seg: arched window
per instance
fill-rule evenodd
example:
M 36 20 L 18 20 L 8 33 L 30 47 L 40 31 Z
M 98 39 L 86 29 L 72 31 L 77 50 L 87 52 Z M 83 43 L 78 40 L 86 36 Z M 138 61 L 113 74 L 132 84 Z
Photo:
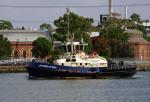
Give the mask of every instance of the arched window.
M 30 51 L 30 56 L 33 57 L 32 48 Z
M 16 49 L 14 52 L 14 58 L 17 59 L 18 57 L 18 51 Z
M 150 59 L 150 47 L 148 50 L 148 56 Z
M 23 50 L 23 58 L 26 58 L 26 50 Z

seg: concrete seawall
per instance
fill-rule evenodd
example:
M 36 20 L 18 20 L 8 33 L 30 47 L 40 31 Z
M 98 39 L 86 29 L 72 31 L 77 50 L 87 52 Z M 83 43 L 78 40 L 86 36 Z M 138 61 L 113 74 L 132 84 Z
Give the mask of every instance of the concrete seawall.
M 0 73 L 16 73 L 23 72 L 27 72 L 27 69 L 26 71 L 25 65 L 14 65 L 12 66 L 0 66 Z
M 150 71 L 150 63 L 140 63 L 142 64 L 137 64 L 137 70 L 140 71 Z

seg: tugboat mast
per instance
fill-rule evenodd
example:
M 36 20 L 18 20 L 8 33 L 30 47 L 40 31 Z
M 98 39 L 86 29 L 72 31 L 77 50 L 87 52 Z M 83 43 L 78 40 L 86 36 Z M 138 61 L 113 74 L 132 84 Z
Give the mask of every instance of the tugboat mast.
M 69 8 L 66 8 L 67 12 L 67 22 L 68 20 L 67 25 L 67 29 L 68 27 L 67 32 L 69 38 L 70 36 L 71 44 L 71 54 L 73 54 L 74 53 L 73 48 L 73 36 L 74 35 L 70 34 L 70 18 L 69 17 L 70 13 Z
M 70 34 L 70 28 L 69 30 L 70 26 L 69 28 L 70 24 L 69 17 L 70 11 L 69 13 L 69 8 L 66 8 L 67 12 L 67 29 L 68 27 L 67 31 L 68 37 Z

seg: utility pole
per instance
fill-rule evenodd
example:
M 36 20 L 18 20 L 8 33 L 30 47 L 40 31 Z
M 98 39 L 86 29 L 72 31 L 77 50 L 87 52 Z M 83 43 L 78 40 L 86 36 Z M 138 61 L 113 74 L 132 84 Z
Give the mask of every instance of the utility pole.
M 112 0 L 109 0 L 109 17 L 111 17 L 112 4 Z

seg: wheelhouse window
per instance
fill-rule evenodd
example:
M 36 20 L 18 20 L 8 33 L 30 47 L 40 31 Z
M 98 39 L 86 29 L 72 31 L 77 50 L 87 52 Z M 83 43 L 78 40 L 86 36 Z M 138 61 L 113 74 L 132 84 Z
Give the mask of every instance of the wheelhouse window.
M 72 62 L 75 62 L 76 60 L 77 59 L 72 59 Z
M 70 62 L 70 59 L 66 59 L 66 62 Z

